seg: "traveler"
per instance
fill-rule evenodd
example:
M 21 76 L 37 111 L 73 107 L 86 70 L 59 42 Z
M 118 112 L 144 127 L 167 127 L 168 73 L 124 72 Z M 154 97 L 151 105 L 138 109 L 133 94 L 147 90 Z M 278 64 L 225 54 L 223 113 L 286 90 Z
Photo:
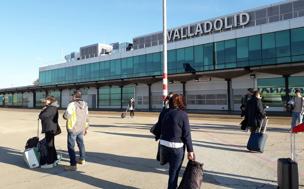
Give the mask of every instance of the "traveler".
M 240 105 L 241 112 L 241 116 L 242 118 L 245 114 L 245 110 L 247 105 L 248 100 L 250 100 L 253 94 L 253 90 L 254 91 L 252 88 L 248 88 L 247 91 L 247 92 L 243 97 L 242 95 L 241 102 L 241 107 Z
M 63 116 L 67 121 L 66 126 L 67 126 L 68 138 L 68 151 L 70 159 L 70 166 L 66 166 L 64 170 L 73 171 L 77 170 L 77 163 L 79 164 L 85 164 L 85 154 L 84 137 L 87 133 L 88 127 L 88 108 L 87 103 L 82 100 L 81 97 L 81 92 L 78 90 L 74 93 L 72 102 L 70 103 L 69 104 Z M 76 160 L 75 150 L 74 149 L 75 145 L 75 141 L 76 141 L 79 149 L 80 157 L 78 161 L 78 163 Z
M 135 103 L 134 97 L 133 99 L 132 97 L 129 101 L 128 107 L 130 112 L 130 117 L 133 118 L 134 117 Z
M 177 187 L 178 177 L 182 164 L 184 158 L 185 148 L 186 146 L 188 152 L 187 156 L 189 160 L 195 160 L 195 156 L 193 150 L 189 121 L 187 113 L 184 111 L 185 107 L 184 97 L 181 95 L 174 94 L 169 100 L 170 107 L 162 119 L 160 129 L 161 127 L 160 140 L 160 156 L 161 162 L 169 163 L 169 172 L 168 189 L 176 189 Z
M 250 100 L 248 100 L 245 111 L 245 118 L 247 121 L 247 126 L 251 128 L 250 129 L 251 133 L 254 133 L 261 125 L 263 119 L 266 118 L 266 114 L 261 98 L 260 92 L 258 91 L 254 91 L 252 96 Z
M 59 132 L 61 132 L 58 122 L 58 104 L 56 100 L 53 96 L 48 96 L 45 100 L 45 107 L 44 107 L 39 115 L 39 119 L 41 120 L 42 126 L 42 133 L 46 133 L 45 134 L 46 156 L 47 157 L 41 157 L 40 164 L 41 164 L 41 168 L 51 168 L 55 166 L 59 163 L 60 159 L 60 156 L 57 156 L 57 154 L 55 146 L 55 135 Z
M 291 109 L 292 117 L 291 124 L 291 128 L 293 128 L 297 125 L 303 122 L 304 103 L 303 97 L 301 96 L 301 92 L 298 88 L 297 90 L 296 88 L 295 93 L 296 96 L 291 99 L 288 103 L 290 105 Z

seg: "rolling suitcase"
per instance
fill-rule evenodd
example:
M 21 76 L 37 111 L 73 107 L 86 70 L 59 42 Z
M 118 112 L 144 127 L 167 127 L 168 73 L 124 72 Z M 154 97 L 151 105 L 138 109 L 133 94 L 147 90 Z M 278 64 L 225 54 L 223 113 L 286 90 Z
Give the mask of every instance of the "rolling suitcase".
M 263 153 L 264 151 L 264 149 L 267 139 L 268 136 L 265 134 L 268 122 L 268 119 L 266 118 L 264 118 L 261 123 L 261 124 L 260 128 L 258 132 L 252 133 L 251 134 L 248 141 L 247 145 L 247 149 L 250 151 L 254 151 Z
M 25 151 L 23 153 L 23 157 L 25 162 L 28 166 L 30 168 L 36 168 L 40 166 L 40 154 L 38 145 L 39 137 L 39 118 L 38 121 L 38 126 L 37 133 L 37 137 L 33 137 L 27 140 L 25 147 Z
M 295 159 L 295 134 L 293 133 L 290 134 L 291 146 L 291 158 L 282 158 L 278 159 L 277 166 L 277 174 L 278 184 L 278 188 L 283 189 L 298 189 L 299 187 L 299 180 L 298 169 L 298 165 Z
M 121 113 L 121 118 L 125 118 L 128 110 L 128 109 L 127 107 L 126 111 Z

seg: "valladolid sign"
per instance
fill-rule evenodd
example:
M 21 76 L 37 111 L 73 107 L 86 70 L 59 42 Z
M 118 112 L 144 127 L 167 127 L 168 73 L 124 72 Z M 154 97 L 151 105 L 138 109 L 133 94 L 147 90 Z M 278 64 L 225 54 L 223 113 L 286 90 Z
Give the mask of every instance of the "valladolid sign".
M 200 23 L 183 27 L 178 28 L 168 31 L 167 38 L 168 42 L 172 42 L 172 41 L 184 39 L 193 37 L 197 37 L 206 34 L 216 31 L 221 31 L 228 30 L 233 28 L 240 27 L 244 26 L 248 24 L 250 20 L 250 15 L 247 13 L 242 13 L 229 17 L 219 18 L 212 21 L 207 21 Z

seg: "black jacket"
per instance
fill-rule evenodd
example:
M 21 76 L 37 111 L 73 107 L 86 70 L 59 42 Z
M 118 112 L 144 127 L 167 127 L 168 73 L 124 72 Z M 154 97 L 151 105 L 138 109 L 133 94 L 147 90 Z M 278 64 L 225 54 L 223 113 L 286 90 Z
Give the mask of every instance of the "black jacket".
M 261 99 L 259 99 L 254 96 L 247 102 L 247 104 L 245 112 L 245 118 L 247 121 L 247 126 L 252 127 L 256 127 L 254 128 L 260 127 L 261 122 L 264 117 L 265 119 L 266 113 L 263 106 Z
M 41 119 L 42 125 L 42 133 L 49 132 L 55 133 L 57 130 L 57 126 L 59 126 L 58 121 L 58 110 L 57 106 L 53 105 L 50 105 L 43 109 L 39 115 L 39 119 Z
M 181 110 L 169 108 L 164 114 L 164 116 L 161 121 L 160 127 L 161 131 L 160 135 L 160 139 L 171 142 L 182 142 L 186 145 L 188 153 L 189 152 L 193 152 L 193 148 L 192 143 L 191 134 L 188 116 L 186 112 Z

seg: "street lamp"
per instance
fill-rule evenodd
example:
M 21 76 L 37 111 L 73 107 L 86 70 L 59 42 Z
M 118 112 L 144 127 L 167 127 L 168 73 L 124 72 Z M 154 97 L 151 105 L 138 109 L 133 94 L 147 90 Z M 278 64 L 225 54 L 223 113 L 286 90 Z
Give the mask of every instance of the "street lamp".
M 166 4 L 166 0 L 163 0 L 163 100 L 165 99 L 168 94 L 168 80 L 167 63 L 167 21 Z

